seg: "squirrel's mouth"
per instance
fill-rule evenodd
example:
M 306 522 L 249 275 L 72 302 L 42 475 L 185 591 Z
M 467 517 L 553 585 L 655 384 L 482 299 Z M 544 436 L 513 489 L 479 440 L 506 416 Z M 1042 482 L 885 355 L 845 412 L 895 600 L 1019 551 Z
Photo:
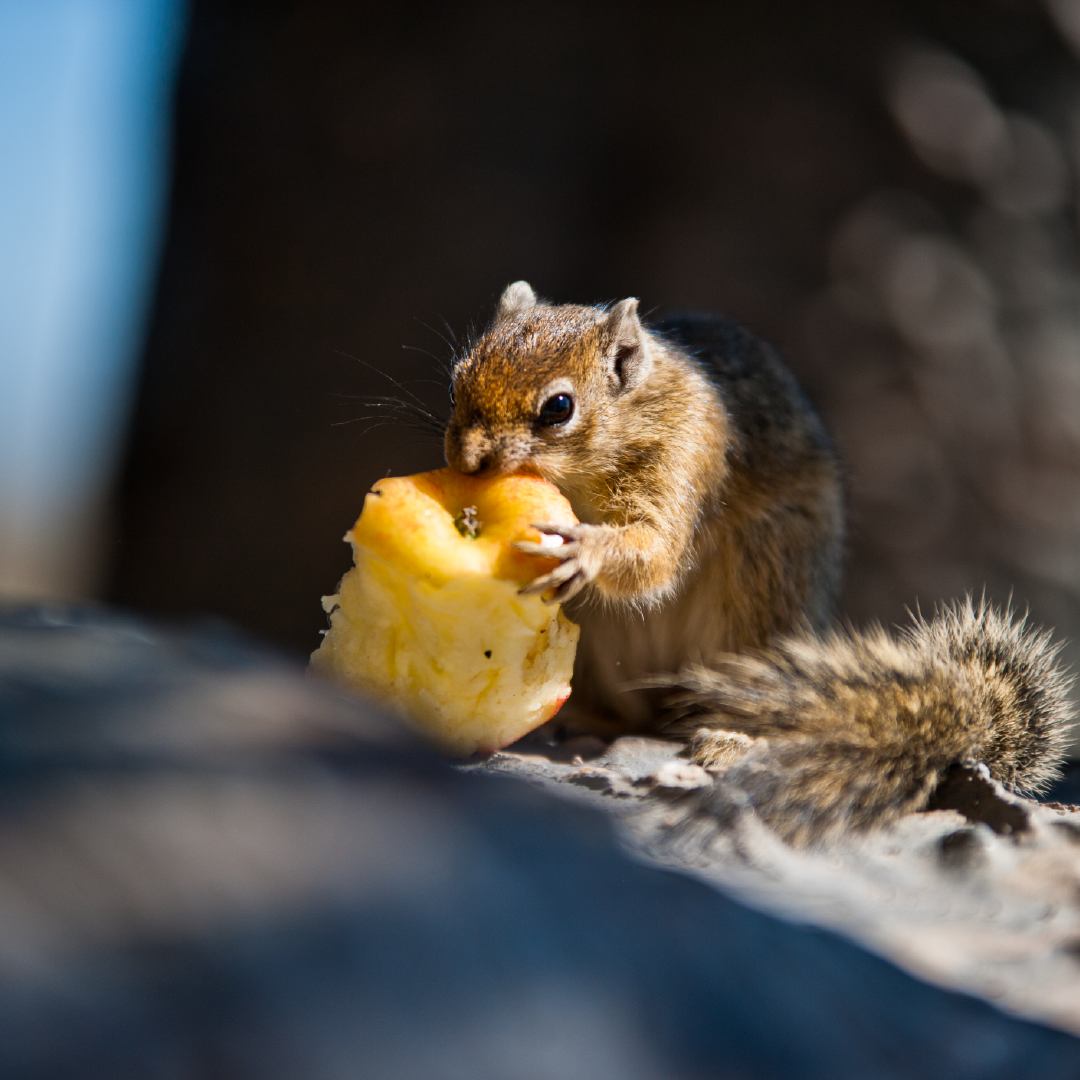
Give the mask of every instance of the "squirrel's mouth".
M 484 462 L 472 475 L 486 478 L 523 473 L 538 476 L 546 479 L 545 473 L 532 458 L 501 457 L 496 459 Z

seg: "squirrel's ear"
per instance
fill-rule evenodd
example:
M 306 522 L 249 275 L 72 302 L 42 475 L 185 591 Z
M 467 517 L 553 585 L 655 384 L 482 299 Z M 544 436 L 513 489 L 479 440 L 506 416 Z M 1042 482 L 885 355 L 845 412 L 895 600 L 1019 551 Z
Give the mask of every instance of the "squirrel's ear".
M 537 298 L 531 286 L 526 281 L 517 281 L 507 286 L 500 299 L 496 314 L 496 321 L 500 321 L 506 318 L 522 313 L 535 306 L 537 302 Z
M 621 390 L 626 390 L 640 384 L 646 377 L 651 366 L 651 358 L 647 333 L 642 325 L 637 312 L 639 301 L 635 298 L 628 298 L 615 305 L 605 318 L 604 323 L 607 339 L 606 349 L 613 375 Z

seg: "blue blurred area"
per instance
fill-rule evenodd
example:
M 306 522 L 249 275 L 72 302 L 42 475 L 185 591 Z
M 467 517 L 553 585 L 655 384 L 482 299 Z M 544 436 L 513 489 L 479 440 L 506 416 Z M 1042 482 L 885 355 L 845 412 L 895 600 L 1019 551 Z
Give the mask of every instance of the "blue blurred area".
M 162 235 L 167 187 L 171 91 L 185 22 L 183 0 L 0 0 L 0 593 L 75 595 L 94 591 L 103 506 L 125 427 L 130 391 Z

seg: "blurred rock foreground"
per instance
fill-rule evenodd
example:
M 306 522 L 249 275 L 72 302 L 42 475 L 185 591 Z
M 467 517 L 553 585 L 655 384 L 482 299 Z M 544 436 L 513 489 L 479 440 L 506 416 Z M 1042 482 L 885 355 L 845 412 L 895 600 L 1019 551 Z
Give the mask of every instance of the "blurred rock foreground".
M 104 611 L 34 607 L 0 612 L 0 1074 L 7 1078 L 307 1078 L 663 1080 L 701 1078 L 1075 1078 L 1080 1065 L 1080 987 L 1077 825 L 1071 812 L 1013 803 L 989 792 L 970 822 L 953 809 L 918 816 L 880 839 L 813 856 L 785 850 L 735 809 L 725 829 L 671 834 L 666 821 L 696 798 L 694 771 L 671 761 L 675 746 L 642 739 L 554 744 L 541 735 L 483 763 L 455 768 L 430 756 L 387 719 L 215 624 L 172 630 Z M 874 952 L 938 984 L 918 980 Z

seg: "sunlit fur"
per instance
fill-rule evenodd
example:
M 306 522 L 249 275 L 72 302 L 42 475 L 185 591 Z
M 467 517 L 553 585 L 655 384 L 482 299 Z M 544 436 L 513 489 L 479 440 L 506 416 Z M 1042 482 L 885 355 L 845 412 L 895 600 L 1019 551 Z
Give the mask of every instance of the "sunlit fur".
M 537 586 L 558 586 L 560 600 L 581 593 L 568 610 L 583 629 L 568 716 L 584 723 L 607 717 L 613 730 L 654 727 L 661 719 L 661 696 L 654 690 L 626 689 L 657 673 L 677 671 L 696 658 L 765 645 L 771 637 L 805 624 L 822 626 L 831 615 L 839 578 L 843 514 L 837 464 L 822 425 L 775 354 L 727 321 L 691 319 L 681 328 L 701 343 L 692 350 L 676 343 L 676 335 L 644 328 L 630 299 L 610 308 L 543 304 L 523 282 L 509 287 L 492 326 L 453 368 L 454 409 L 444 437 L 448 463 L 464 472 L 532 470 L 558 485 L 584 524 L 566 537 L 562 567 Z M 537 423 L 539 408 L 553 387 L 573 387 L 576 415 L 565 427 L 545 427 Z
M 740 792 L 763 819 L 794 844 L 815 843 L 844 828 L 868 829 L 922 808 L 951 764 L 985 762 L 994 777 L 1018 792 L 1038 791 L 1052 779 L 1063 754 L 1070 714 L 1064 678 L 1048 636 L 970 599 L 893 637 L 879 628 L 862 634 L 827 631 L 839 577 L 843 512 L 836 460 L 820 422 L 775 354 L 732 323 L 700 316 L 670 322 L 663 333 L 641 326 L 633 299 L 610 308 L 545 305 L 521 282 L 506 291 L 493 326 L 453 368 L 455 407 L 444 438 L 448 462 L 465 472 L 532 470 L 559 485 L 584 525 L 564 531 L 563 564 L 532 587 L 554 588 L 583 628 L 570 703 L 579 722 L 606 715 L 613 731 L 670 723 L 672 682 L 685 688 L 674 707 L 694 714 L 688 723 L 694 760 L 721 773 L 721 785 L 701 797 L 703 810 L 715 817 L 731 790 Z M 537 420 L 543 401 L 553 393 L 571 392 L 577 409 L 570 424 L 546 427 Z
M 721 766 L 723 780 L 744 792 L 761 818 L 796 845 L 814 842 L 844 828 L 868 829 L 922 808 L 949 765 L 982 763 L 1008 788 L 1024 795 L 1041 791 L 1058 775 L 1073 714 L 1067 691 L 1072 680 L 1064 674 L 1049 635 L 972 599 L 945 609 L 930 623 L 920 617 L 896 637 L 878 627 L 866 633 L 803 634 L 779 642 L 768 651 L 691 667 L 677 681 L 687 689 L 680 703 L 694 714 L 685 723 L 695 733 L 691 746 L 697 763 Z M 760 740 L 731 767 L 731 731 L 744 733 Z

